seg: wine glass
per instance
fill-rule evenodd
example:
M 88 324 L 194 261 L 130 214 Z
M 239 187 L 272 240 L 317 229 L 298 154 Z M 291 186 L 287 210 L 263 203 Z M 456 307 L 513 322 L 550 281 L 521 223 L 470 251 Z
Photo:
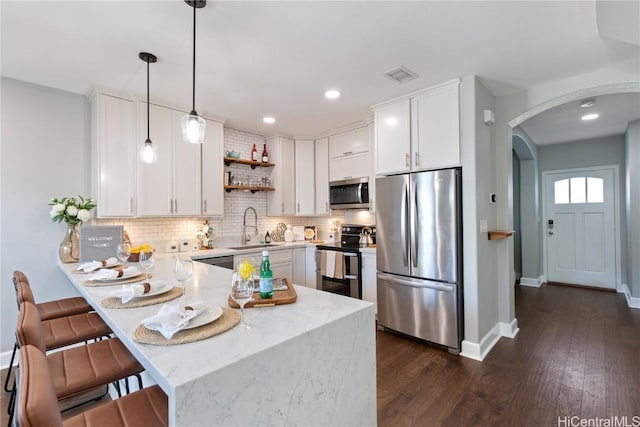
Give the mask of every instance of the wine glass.
M 139 264 L 145 269 L 146 273 L 146 280 L 149 280 L 149 270 L 153 267 L 154 263 L 154 259 L 152 258 L 153 252 L 149 251 L 150 252 L 141 251 L 139 254 Z
M 182 286 L 183 290 L 183 297 L 186 297 L 186 283 L 191 277 L 193 273 L 193 261 L 189 259 L 183 259 L 177 258 L 174 268 L 174 273 L 176 278 Z
M 253 278 L 246 279 L 242 279 L 237 271 L 233 271 L 232 276 L 231 298 L 240 306 L 241 312 L 241 327 L 246 330 L 250 329 L 250 325 L 245 321 L 244 312 L 244 307 L 246 303 L 252 299 L 255 285 Z
M 129 243 L 122 243 L 117 246 L 117 250 L 116 255 L 119 260 L 123 263 L 123 269 L 126 268 L 126 262 L 130 256 L 131 254 L 131 247 Z

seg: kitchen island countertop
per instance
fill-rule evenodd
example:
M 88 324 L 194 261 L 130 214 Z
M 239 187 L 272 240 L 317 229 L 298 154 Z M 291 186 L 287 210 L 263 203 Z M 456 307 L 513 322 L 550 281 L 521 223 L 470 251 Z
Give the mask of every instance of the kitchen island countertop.
M 237 328 L 201 341 L 173 346 L 157 346 L 137 343 L 131 338 L 141 320 L 156 313 L 161 305 L 130 309 L 105 309 L 99 303 L 114 287 L 85 287 L 82 283 L 86 276 L 71 272 L 78 264 L 59 264 L 62 270 L 76 288 L 94 307 L 133 354 L 168 395 L 170 424 L 184 426 L 213 425 L 282 425 L 286 424 L 357 425 L 376 425 L 375 323 L 373 303 L 294 285 L 299 298 L 296 303 L 281 306 L 246 309 L 245 314 L 252 327 L 248 332 Z M 202 300 L 211 305 L 226 307 L 230 284 L 231 270 L 194 262 L 194 274 L 188 284 L 186 301 Z M 152 273 L 155 278 L 177 286 L 173 273 L 173 254 L 155 254 L 156 261 Z

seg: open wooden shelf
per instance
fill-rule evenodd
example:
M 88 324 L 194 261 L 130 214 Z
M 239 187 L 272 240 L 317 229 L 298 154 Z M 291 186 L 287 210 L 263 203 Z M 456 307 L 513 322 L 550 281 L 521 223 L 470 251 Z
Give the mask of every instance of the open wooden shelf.
M 265 162 L 256 162 L 251 160 L 245 159 L 226 157 L 224 157 L 224 165 L 228 166 L 233 163 L 243 164 L 244 165 L 249 165 L 253 170 L 257 167 L 272 167 L 276 164 Z
M 516 232 L 513 230 L 489 230 L 488 233 L 488 239 L 491 240 L 497 240 L 506 238 L 511 236 Z
M 275 188 L 270 187 L 252 186 L 227 185 L 225 185 L 224 188 L 227 193 L 231 192 L 232 191 L 249 191 L 252 193 L 260 192 L 265 191 L 275 191 Z

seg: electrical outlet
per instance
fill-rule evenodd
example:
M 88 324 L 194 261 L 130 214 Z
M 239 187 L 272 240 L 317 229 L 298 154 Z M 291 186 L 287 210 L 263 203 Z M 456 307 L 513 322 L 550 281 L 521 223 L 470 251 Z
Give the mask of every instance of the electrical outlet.
M 488 221 L 486 220 L 480 220 L 480 232 L 488 232 Z

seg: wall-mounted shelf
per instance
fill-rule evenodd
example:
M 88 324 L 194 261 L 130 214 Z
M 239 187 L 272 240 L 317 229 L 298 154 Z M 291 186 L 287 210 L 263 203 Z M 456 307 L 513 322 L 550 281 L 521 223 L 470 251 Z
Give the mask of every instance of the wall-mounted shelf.
M 224 157 L 224 165 L 228 166 L 233 163 L 236 163 L 250 166 L 253 170 L 257 167 L 272 167 L 276 164 L 265 162 L 256 162 L 251 160 L 245 159 L 226 157 Z
M 516 232 L 513 230 L 491 230 L 489 231 L 488 232 L 488 239 L 491 240 L 495 240 L 504 239 L 513 235 Z
M 253 195 L 257 192 L 270 191 L 275 191 L 275 188 L 269 187 L 248 186 L 232 185 L 225 185 L 224 188 L 227 193 L 231 192 L 232 191 L 250 191 Z

